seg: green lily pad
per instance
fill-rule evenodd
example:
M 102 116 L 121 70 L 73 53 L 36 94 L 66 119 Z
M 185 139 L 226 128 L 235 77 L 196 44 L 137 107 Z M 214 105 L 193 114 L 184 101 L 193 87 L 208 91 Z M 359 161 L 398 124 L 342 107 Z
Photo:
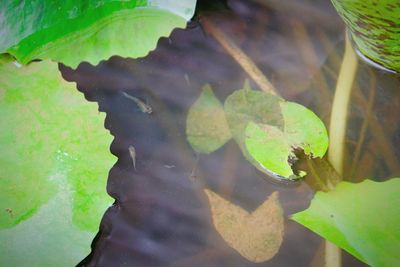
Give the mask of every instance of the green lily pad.
M 399 252 L 400 244 L 400 178 L 394 178 L 385 182 L 376 182 L 368 180 L 358 184 L 354 184 L 346 182 L 340 182 L 334 190 L 327 192 L 318 192 L 312 201 L 310 207 L 306 210 L 293 215 L 292 219 L 301 224 L 350 253 L 362 261 L 372 266 L 397 266 L 400 261 L 400 256 Z
M 222 105 L 213 93 L 212 88 L 208 85 L 203 87 L 201 95 L 199 97 L 190 108 L 187 118 L 186 127 L 186 133 L 188 141 L 194 150 L 200 153 L 208 154 L 213 152 L 222 146 L 232 137 L 227 123 Z
M 285 129 L 284 131 L 289 143 L 292 148 L 301 148 L 305 154 L 314 157 L 323 157 L 327 151 L 329 143 L 327 131 L 324 124 L 314 112 L 299 104 L 293 102 L 281 101 L 280 106 L 284 117 L 285 125 Z
M 266 93 L 261 91 L 252 90 L 246 83 L 243 89 L 234 91 L 231 95 L 229 95 L 225 101 L 224 106 L 227 120 L 233 136 L 240 146 L 244 147 L 246 125 L 251 121 L 261 124 L 266 124 L 276 126 L 279 128 L 283 129 L 284 123 L 282 114 L 280 108 L 280 102 L 281 98 Z
M 109 168 L 113 165 L 114 158 L 108 150 L 112 138 L 103 127 L 104 115 L 98 113 L 95 104 L 85 101 L 84 96 L 76 90 L 74 85 L 63 80 L 58 70 L 57 64 L 45 61 L 20 67 L 8 58 L 2 57 L 0 61 L 0 143 L 0 237 L 0 266 L 21 266 L 25 264 L 16 264 L 20 258 L 34 266 L 70 266 L 76 264 L 90 252 L 90 244 L 98 229 L 99 222 L 105 210 L 113 201 L 106 193 L 106 181 Z M 55 258 L 58 264 L 50 264 Z
M 36 1 L 24 2 L 13 0 L 0 1 L 0 9 L 2 13 L 0 17 L 0 27 L 2 35 L 0 42 L 0 53 L 10 53 L 21 63 L 25 64 L 35 59 L 49 59 L 66 64 L 74 68 L 82 61 L 86 61 L 95 64 L 114 55 L 125 57 L 142 57 L 155 48 L 159 37 L 168 36 L 175 27 L 185 27 L 186 22 L 193 16 L 196 0 L 173 1 L 147 0 L 137 0 L 75 1 L 70 0 L 62 1 Z
M 224 107 L 228 123 L 235 140 L 239 145 L 243 154 L 249 162 L 261 171 L 269 175 L 272 173 L 275 177 L 293 179 L 298 179 L 305 175 L 306 172 L 300 171 L 296 174 L 292 171 L 290 161 L 297 160 L 292 150 L 297 149 L 302 149 L 307 156 L 314 157 L 323 157 L 327 150 L 329 142 L 327 132 L 325 127 L 321 120 L 310 110 L 303 106 L 260 91 L 254 91 L 247 84 L 244 89 L 238 90 L 233 93 L 226 99 Z
M 279 129 L 277 127 L 250 122 L 246 129 L 246 139 L 245 143 L 247 149 L 250 154 L 259 165 L 262 168 L 267 172 L 271 172 L 272 174 L 281 176 L 283 178 L 289 178 L 293 179 L 298 177 L 294 175 L 293 171 L 288 161 L 289 157 L 294 158 L 295 157 L 284 133 Z
M 280 101 L 280 109 L 283 115 L 284 121 L 284 131 L 276 127 L 263 124 L 249 123 L 246 129 L 246 137 L 245 142 L 247 150 L 252 157 L 264 171 L 272 173 L 280 178 L 297 179 L 303 177 L 306 173 L 298 169 L 298 175 L 293 172 L 291 165 L 297 158 L 293 152 L 294 149 L 302 149 L 307 156 L 314 157 L 323 157 L 327 150 L 329 142 L 326 129 L 322 121 L 310 110 L 299 104 L 285 101 Z

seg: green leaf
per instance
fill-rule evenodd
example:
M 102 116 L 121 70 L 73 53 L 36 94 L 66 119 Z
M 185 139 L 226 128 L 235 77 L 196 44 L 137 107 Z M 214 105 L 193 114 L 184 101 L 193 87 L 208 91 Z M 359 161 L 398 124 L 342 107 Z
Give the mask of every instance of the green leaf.
M 25 64 L 35 59 L 50 59 L 61 62 L 74 68 L 82 61 L 87 61 L 96 65 L 100 60 L 107 59 L 113 55 L 118 55 L 124 57 L 142 57 L 155 48 L 159 37 L 168 36 L 175 27 L 184 27 L 193 14 L 196 0 L 172 0 L 168 1 L 154 0 L 132 0 L 124 1 L 120 0 L 114 1 L 110 0 L 100 1 L 95 0 L 83 1 L 68 0 L 64 1 L 25 1 L 7 0 L 0 2 L 0 28 L 2 37 L 0 41 L 0 53 L 9 53 L 16 57 L 20 62 Z
M 314 157 L 323 157 L 328 149 L 329 141 L 327 131 L 324 124 L 314 112 L 299 104 L 293 102 L 281 101 L 280 106 L 284 117 L 285 125 L 285 134 L 291 147 L 294 148 L 302 148 L 305 154 Z
M 246 139 L 245 143 L 248 151 L 258 164 L 262 168 L 267 172 L 271 172 L 275 175 L 281 176 L 284 178 L 290 178 L 292 179 L 297 178 L 294 174 L 288 161 L 289 157 L 295 158 L 295 157 L 284 133 L 276 127 L 250 122 L 246 129 Z
M 288 102 L 278 97 L 259 91 L 255 91 L 246 86 L 246 89 L 238 90 L 233 93 L 226 99 L 224 107 L 228 123 L 235 141 L 238 143 L 246 159 L 261 171 L 269 175 L 272 173 L 276 178 L 283 178 L 296 179 L 305 175 L 305 172 L 301 171 L 296 175 L 292 171 L 289 161 L 296 160 L 293 150 L 298 148 L 303 149 L 305 154 L 311 157 L 323 157 L 327 150 L 328 146 L 328 137 L 326 129 L 321 120 L 310 110 L 298 104 L 292 102 Z
M 112 137 L 103 129 L 104 116 L 97 113 L 95 104 L 87 102 L 72 84 L 65 82 L 61 77 L 56 64 L 45 61 L 20 67 L 3 56 L 0 61 L 0 151 L 0 266 L 22 266 L 29 262 L 30 266 L 73 266 L 89 253 L 91 241 L 97 231 L 101 216 L 112 201 L 105 190 L 108 171 L 114 160 L 108 149 Z
M 203 87 L 201 95 L 199 97 L 190 108 L 187 118 L 186 127 L 186 133 L 188 141 L 194 150 L 200 153 L 208 154 L 213 152 L 222 146 L 231 138 L 231 134 L 227 124 L 223 108 L 220 102 L 213 93 L 212 88 L 208 85 Z
M 377 1 L 367 0 L 331 0 L 339 14 L 345 22 L 358 49 L 367 57 L 387 68 L 395 71 L 400 72 L 400 6 L 398 0 L 383 0 Z
M 333 191 L 327 192 L 318 192 L 312 201 L 310 207 L 306 210 L 293 215 L 292 219 L 301 224 L 347 251 L 362 261 L 372 266 L 397 266 L 400 261 L 399 246 L 400 248 L 400 178 L 394 178 L 385 182 L 375 182 L 370 180 L 366 180 L 359 184 L 354 184 L 346 182 L 340 182 Z
M 227 120 L 233 136 L 240 146 L 244 148 L 245 130 L 249 122 L 252 121 L 256 123 L 272 125 L 282 129 L 284 124 L 282 115 L 279 105 L 281 98 L 259 91 L 252 90 L 245 84 L 246 89 L 237 90 L 227 97 L 224 104 L 225 111 Z

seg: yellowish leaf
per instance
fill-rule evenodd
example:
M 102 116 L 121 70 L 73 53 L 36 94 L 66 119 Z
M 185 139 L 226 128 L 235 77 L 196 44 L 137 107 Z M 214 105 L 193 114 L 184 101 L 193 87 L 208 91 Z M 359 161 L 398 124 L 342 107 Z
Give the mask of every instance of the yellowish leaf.
M 283 239 L 284 228 L 283 211 L 280 205 L 278 197 L 278 192 L 273 192 L 267 200 L 251 213 L 229 202 L 210 190 L 205 189 L 205 192 L 210 202 L 213 222 L 216 229 L 226 242 L 241 255 L 250 261 L 255 262 L 263 262 L 272 258 L 278 251 L 282 243 Z

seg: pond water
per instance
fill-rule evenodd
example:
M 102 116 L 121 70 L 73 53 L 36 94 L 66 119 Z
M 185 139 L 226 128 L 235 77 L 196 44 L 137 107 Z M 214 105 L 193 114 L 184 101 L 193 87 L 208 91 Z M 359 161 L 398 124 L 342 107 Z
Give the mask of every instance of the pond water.
M 232 140 L 214 153 L 198 156 L 188 144 L 185 133 L 186 118 L 189 108 L 198 97 L 204 84 L 210 84 L 218 98 L 223 102 L 230 93 L 243 87 L 244 80 L 250 78 L 240 66 L 196 20 L 185 29 L 174 30 L 170 37 L 161 39 L 156 49 L 144 58 L 136 59 L 112 58 L 94 67 L 83 62 L 75 71 L 60 65 L 64 78 L 75 82 L 88 100 L 98 102 L 100 111 L 107 112 L 105 126 L 114 137 L 110 150 L 119 159 L 109 172 L 107 191 L 116 201 L 105 213 L 98 234 L 92 244 L 92 253 L 79 264 L 85 266 L 322 266 L 324 240 L 287 217 L 307 208 L 314 192 L 306 182 L 288 185 L 276 182 L 259 171 L 244 158 L 237 144 Z M 329 2 L 257 0 L 251 1 L 232 0 L 227 2 L 227 7 L 220 6 L 201 14 L 222 31 L 252 59 L 285 99 L 303 104 L 313 110 L 328 125 L 333 95 L 344 47 L 344 25 Z M 397 115 L 400 111 L 399 76 L 384 73 L 360 62 L 352 96 L 346 144 L 345 174 L 348 180 L 359 181 L 367 177 L 382 179 L 400 174 L 399 156 L 400 130 Z M 230 248 L 214 228 L 209 203 L 203 191 L 204 187 L 210 189 L 229 201 L 251 213 L 273 193 L 277 190 L 284 212 L 284 239 L 279 251 L 271 260 L 261 263 L 252 263 Z M 142 112 L 136 103 L 125 97 L 122 91 L 136 97 L 152 107 L 152 114 Z M 343 266 L 366 266 L 350 255 L 343 251 Z M 135 166 L 133 166 L 129 146 L 135 147 Z

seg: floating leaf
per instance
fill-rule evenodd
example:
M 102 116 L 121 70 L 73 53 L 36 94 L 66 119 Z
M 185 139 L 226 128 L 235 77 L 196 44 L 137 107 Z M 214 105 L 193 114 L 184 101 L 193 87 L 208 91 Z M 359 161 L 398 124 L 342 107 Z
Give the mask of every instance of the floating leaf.
M 212 88 L 208 85 L 204 86 L 200 96 L 191 107 L 187 116 L 186 131 L 187 138 L 193 149 L 198 152 L 208 154 L 213 152 L 225 144 L 231 137 L 230 131 L 228 127 L 222 105 L 213 93 Z
M 264 92 L 247 89 L 237 90 L 227 97 L 224 106 L 227 120 L 233 136 L 240 146 L 244 148 L 245 130 L 249 122 L 252 121 L 256 123 L 272 125 L 282 129 L 284 124 L 283 117 L 280 108 L 279 103 L 281 99 L 273 95 L 269 95 Z
M 288 161 L 289 157 L 295 158 L 295 157 L 284 133 L 276 127 L 250 122 L 246 129 L 246 148 L 250 154 L 263 169 L 268 172 L 272 172 L 272 174 L 281 176 L 283 178 L 298 178 L 294 174 Z
M 226 99 L 224 107 L 228 123 L 233 136 L 240 147 L 244 156 L 256 167 L 261 171 L 270 174 L 278 175 L 281 178 L 286 178 L 295 179 L 305 175 L 301 170 L 298 175 L 295 175 L 290 167 L 289 160 L 295 160 L 296 158 L 292 150 L 298 148 L 304 150 L 305 154 L 314 157 L 321 157 L 325 154 L 328 147 L 328 136 L 324 125 L 320 119 L 310 110 L 298 104 L 285 101 L 281 98 L 258 91 L 254 91 L 247 87 L 246 89 L 238 90 L 233 93 Z
M 306 155 L 316 157 L 323 157 L 328 149 L 329 141 L 327 131 L 323 123 L 315 113 L 303 106 L 294 102 L 282 101 L 280 104 L 285 123 L 285 134 L 291 147 L 304 149 L 303 150 Z
M 323 157 L 327 150 L 329 141 L 326 129 L 321 120 L 311 111 L 303 106 L 293 102 L 281 101 L 280 106 L 284 119 L 284 132 L 276 127 L 263 124 L 249 123 L 246 129 L 246 137 L 245 142 L 247 151 L 264 172 L 271 173 L 278 178 L 297 179 L 303 177 L 306 173 L 300 170 L 297 175 L 292 172 L 291 165 L 297 158 L 293 152 L 294 149 L 302 149 L 306 155 L 314 157 Z
M 224 107 L 226 118 L 232 134 L 235 140 L 238 144 L 242 152 L 246 159 L 261 171 L 265 172 L 265 169 L 261 168 L 259 164 L 250 156 L 245 146 L 245 132 L 247 124 L 252 121 L 256 123 L 272 125 L 282 129 L 284 124 L 282 113 L 281 114 L 279 103 L 281 99 L 273 95 L 270 95 L 260 91 L 252 90 L 246 81 L 242 89 L 235 91 L 225 100 Z
M 376 182 L 368 180 L 358 184 L 354 184 L 346 182 L 340 182 L 334 190 L 327 192 L 318 192 L 313 199 L 309 208 L 302 212 L 293 215 L 292 219 L 308 228 L 347 251 L 362 261 L 372 266 L 397 266 L 400 261 L 400 256 L 399 252 L 400 244 L 400 178 L 394 178 L 385 182 Z
M 35 59 L 50 59 L 61 62 L 74 68 L 82 61 L 87 61 L 94 64 L 113 55 L 136 58 L 144 56 L 151 50 L 155 48 L 159 37 L 168 36 L 175 27 L 185 27 L 186 21 L 193 16 L 196 0 L 173 0 L 169 1 L 153 0 L 111 0 L 99 1 L 95 0 L 87 1 L 81 0 L 51 1 L 47 0 L 39 1 L 27 1 L 6 0 L 0 2 L 0 29 L 2 38 L 0 40 L 0 53 L 9 53 L 16 57 L 20 62 L 25 64 Z
M 89 253 L 91 241 L 97 231 L 101 216 L 112 201 L 105 190 L 108 171 L 114 159 L 108 149 L 111 139 L 103 127 L 104 115 L 99 115 L 94 104 L 86 101 L 73 85 L 64 81 L 61 77 L 56 64 L 46 61 L 19 67 L 3 56 L 0 61 L 0 145 L 0 266 L 24 266 L 28 261 L 30 266 L 73 266 Z
M 400 5 L 398 0 L 365 1 L 363 0 L 331 0 L 334 6 L 346 24 L 358 49 L 367 57 L 389 69 L 400 72 Z
M 210 190 L 204 189 L 205 192 L 210 202 L 213 222 L 216 229 L 226 242 L 240 254 L 247 259 L 253 262 L 262 262 L 271 259 L 278 251 L 282 243 L 284 230 L 283 212 L 278 199 L 278 192 L 272 193 L 269 198 L 254 211 L 250 213 L 237 206 L 225 200 Z

